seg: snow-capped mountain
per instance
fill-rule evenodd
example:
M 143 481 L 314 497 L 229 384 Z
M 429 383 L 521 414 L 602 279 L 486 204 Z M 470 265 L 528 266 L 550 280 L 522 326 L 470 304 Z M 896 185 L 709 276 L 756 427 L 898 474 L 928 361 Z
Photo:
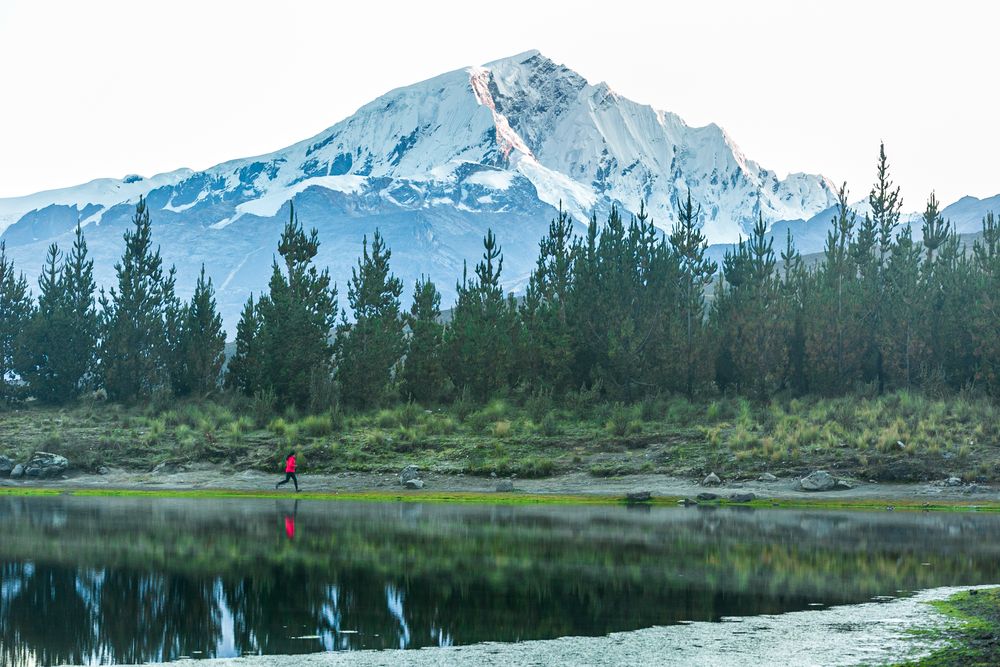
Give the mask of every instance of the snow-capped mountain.
M 100 283 L 111 283 L 123 233 L 139 196 L 146 195 L 165 261 L 178 265 L 179 292 L 189 291 L 202 261 L 215 281 L 227 329 L 233 331 L 240 307 L 249 293 L 264 288 L 289 201 L 294 201 L 302 224 L 320 230 L 320 258 L 343 287 L 360 250 L 362 235 L 379 227 L 393 250 L 393 270 L 409 284 L 422 273 L 433 277 L 450 303 L 464 261 L 475 263 L 484 231 L 492 226 L 505 250 L 506 287 L 520 288 L 534 263 L 538 241 L 560 203 L 583 225 L 594 211 L 600 216 L 614 203 L 633 213 L 643 200 L 657 225 L 669 230 L 675 219 L 676 203 L 688 193 L 702 206 L 704 231 L 712 243 L 727 243 L 748 232 L 759 212 L 768 220 L 807 220 L 835 203 L 834 187 L 825 177 L 794 173 L 783 180 L 746 157 L 719 126 L 689 127 L 676 115 L 622 98 L 603 83 L 592 85 L 573 71 L 533 51 L 480 66 L 458 70 L 387 93 L 320 134 L 277 152 L 227 162 L 199 172 L 184 169 L 148 178 L 103 179 L 75 187 L 0 200 L 0 232 L 18 266 L 34 276 L 50 241 L 66 246 L 78 219 L 84 224 Z

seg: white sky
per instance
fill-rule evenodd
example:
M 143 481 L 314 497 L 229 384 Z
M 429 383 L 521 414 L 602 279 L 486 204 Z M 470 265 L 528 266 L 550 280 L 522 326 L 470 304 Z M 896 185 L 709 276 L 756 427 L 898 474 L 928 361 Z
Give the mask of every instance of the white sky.
M 847 180 L 856 200 L 869 190 L 879 139 L 884 139 L 906 210 L 920 209 L 932 187 L 948 203 L 965 194 L 988 196 L 1000 193 L 1000 3 L 953 0 L 935 2 L 842 1 L 673 2 L 506 0 L 499 2 L 353 0 L 312 3 L 202 0 L 67 2 L 40 0 L 0 0 L 0 196 L 11 196 L 132 173 L 148 175 L 181 167 L 206 168 L 221 161 L 275 150 L 319 132 L 385 91 L 451 70 L 536 48 L 595 82 L 603 80 L 625 97 L 677 113 L 693 126 L 716 122 L 727 130 L 747 156 L 782 175 L 790 171 L 821 172 L 837 182 Z

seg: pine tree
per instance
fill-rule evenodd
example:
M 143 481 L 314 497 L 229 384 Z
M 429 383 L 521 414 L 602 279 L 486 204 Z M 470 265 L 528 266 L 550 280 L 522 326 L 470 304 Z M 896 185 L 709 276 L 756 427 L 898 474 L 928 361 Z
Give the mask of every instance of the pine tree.
M 789 388 L 797 395 L 805 394 L 808 390 L 808 382 L 806 372 L 805 309 L 810 287 L 809 275 L 801 255 L 796 249 L 790 228 L 786 235 L 786 249 L 781 253 L 782 269 L 782 279 L 780 283 L 780 297 L 784 310 L 786 337 L 786 346 L 788 351 L 787 368 L 787 376 L 782 388 Z
M 885 353 L 883 342 L 892 334 L 887 328 L 887 292 L 889 288 L 888 262 L 892 252 L 902 204 L 898 187 L 894 187 L 889 172 L 889 167 L 883 143 L 880 147 L 876 179 L 868 199 L 871 212 L 862 228 L 865 244 L 869 244 L 873 233 L 875 242 L 863 254 L 865 260 L 861 265 L 861 277 L 863 285 L 863 299 L 867 329 L 870 334 L 867 347 L 871 350 L 869 377 L 875 381 L 879 394 L 884 392 L 886 382 Z
M 278 400 L 302 408 L 323 409 L 321 397 L 326 395 L 332 374 L 332 349 L 331 339 L 336 317 L 336 287 L 332 286 L 328 270 L 319 271 L 313 262 L 319 247 L 318 232 L 314 229 L 306 235 L 291 205 L 289 219 L 284 228 L 278 249 L 285 266 L 273 263 L 268 294 L 260 297 L 255 309 L 260 328 L 249 346 L 259 363 L 259 384 L 253 390 L 272 390 Z
M 858 263 L 868 256 L 868 241 L 858 241 L 855 235 L 857 217 L 848 204 L 848 191 L 845 183 L 838 192 L 838 209 L 827 237 L 823 262 L 810 280 L 804 304 L 804 334 L 807 382 L 812 390 L 830 394 L 841 393 L 853 387 L 861 378 L 861 367 L 866 341 L 862 318 Z M 859 230 L 859 234 L 868 238 L 867 232 Z
M 121 401 L 129 401 L 150 397 L 154 391 L 169 388 L 168 358 L 171 353 L 167 328 L 168 286 L 165 282 L 159 249 L 153 250 L 150 216 L 144 199 L 140 197 L 132 223 L 134 227 L 124 233 L 125 249 L 121 262 L 116 263 L 117 290 L 113 286 L 108 294 L 101 290 L 99 301 L 101 308 L 100 322 L 101 336 L 98 353 L 104 385 L 110 398 Z
M 568 304 L 572 287 L 573 224 L 568 214 L 560 206 L 557 217 L 550 223 L 548 233 L 539 243 L 539 255 L 535 269 L 531 276 L 520 312 L 525 334 L 524 352 L 521 356 L 526 375 L 530 375 L 537 386 L 560 394 L 571 387 L 573 353 L 572 334 L 568 317 Z
M 689 397 L 693 395 L 697 385 L 704 373 L 704 360 L 707 356 L 699 343 L 704 338 L 701 334 L 704 327 L 705 289 L 710 284 L 717 270 L 717 264 L 705 256 L 708 244 L 697 222 L 701 211 L 700 205 L 696 210 L 692 204 L 690 189 L 685 203 L 680 206 L 677 223 L 668 239 L 680 261 L 679 289 L 680 293 L 679 312 L 683 335 L 679 358 L 682 362 L 681 388 Z
M 445 375 L 442 360 L 443 326 L 440 322 L 440 308 L 441 296 L 433 282 L 426 278 L 422 278 L 416 281 L 412 304 L 406 322 L 410 332 L 402 375 L 402 393 L 405 398 L 425 405 L 437 402 L 444 396 Z
M 16 274 L 13 262 L 8 259 L 4 242 L 0 240 L 0 400 L 12 400 L 15 396 L 13 372 L 15 352 L 18 338 L 30 320 L 33 309 L 32 301 L 27 281 L 23 274 Z
M 740 240 L 735 252 L 726 252 L 723 264 L 723 275 L 725 279 L 713 305 L 713 328 L 724 332 L 720 344 L 733 368 L 727 369 L 720 364 L 716 374 L 734 383 L 739 390 L 763 401 L 781 387 L 785 380 L 788 358 L 789 322 L 782 307 L 780 283 L 776 274 L 777 261 L 773 249 L 773 239 L 768 236 L 763 218 L 760 214 L 748 241 Z
M 72 324 L 70 333 L 65 346 L 71 353 L 66 355 L 63 373 L 72 383 L 75 394 L 92 384 L 96 360 L 99 321 L 95 301 L 96 284 L 93 275 L 93 260 L 89 259 L 88 249 L 81 225 L 77 224 L 72 250 L 64 262 L 62 276 L 64 285 L 63 290 Z
M 260 349 L 261 342 L 260 338 L 261 322 L 252 294 L 245 304 L 238 323 L 235 344 L 235 351 L 227 366 L 225 383 L 228 388 L 238 390 L 248 395 L 252 395 L 264 388 L 263 373 L 263 362 Z
M 911 388 L 923 366 L 925 348 L 920 334 L 925 293 L 921 289 L 921 257 L 924 249 L 913 240 L 911 228 L 907 223 L 892 246 L 886 268 L 887 284 L 882 316 L 884 325 L 881 329 L 878 343 L 883 359 L 883 381 L 897 387 Z
M 183 310 L 184 320 L 179 332 L 178 355 L 182 361 L 182 371 L 174 390 L 179 396 L 190 395 L 205 396 L 217 390 L 224 358 L 225 335 L 221 317 L 217 312 L 212 279 L 206 277 L 203 264 L 191 301 Z
M 400 280 L 391 274 L 389 263 L 391 253 L 377 229 L 374 234 L 370 254 L 366 235 L 363 240 L 363 251 L 348 286 L 348 300 L 354 316 L 354 322 L 348 322 L 345 315 L 336 332 L 337 375 L 342 397 L 346 403 L 359 407 L 369 407 L 381 403 L 390 393 L 395 371 L 402 357 L 405 345 L 404 324 L 400 311 L 400 296 L 403 288 Z
M 974 350 L 976 363 L 976 379 L 980 381 L 993 396 L 1000 396 L 1000 221 L 991 211 L 984 218 L 981 238 L 976 240 L 973 249 L 976 267 L 979 273 L 974 312 L 969 328 L 973 331 Z
M 73 388 L 62 374 L 66 353 L 72 351 L 65 348 L 67 336 L 71 334 L 72 323 L 68 318 L 67 300 L 64 292 L 62 256 L 57 245 L 53 243 L 49 247 L 39 280 L 40 291 L 38 301 L 16 342 L 13 361 L 16 372 L 28 385 L 28 391 L 37 399 L 46 403 L 60 403 L 72 397 Z
M 504 298 L 500 280 L 504 258 L 492 230 L 488 230 L 484 242 L 484 258 L 476 265 L 474 278 L 469 279 L 464 271 L 462 281 L 457 284 L 458 298 L 451 321 L 445 332 L 446 369 L 457 390 L 468 390 L 475 399 L 485 400 L 499 390 L 510 386 L 516 323 L 516 307 L 512 300 Z

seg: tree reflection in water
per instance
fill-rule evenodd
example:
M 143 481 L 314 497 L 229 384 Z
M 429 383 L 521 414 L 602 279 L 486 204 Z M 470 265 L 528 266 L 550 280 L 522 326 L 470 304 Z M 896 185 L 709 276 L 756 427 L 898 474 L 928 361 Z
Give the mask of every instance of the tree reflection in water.
M 995 583 L 1000 552 L 1000 516 L 960 514 L 892 514 L 655 509 L 641 514 L 616 507 L 468 507 L 429 505 L 197 500 L 0 497 L 0 665 L 134 663 L 174 659 L 181 656 L 218 657 L 252 653 L 284 654 L 365 648 L 402 648 L 606 633 L 674 622 L 803 609 L 813 602 L 836 604 L 937 585 Z

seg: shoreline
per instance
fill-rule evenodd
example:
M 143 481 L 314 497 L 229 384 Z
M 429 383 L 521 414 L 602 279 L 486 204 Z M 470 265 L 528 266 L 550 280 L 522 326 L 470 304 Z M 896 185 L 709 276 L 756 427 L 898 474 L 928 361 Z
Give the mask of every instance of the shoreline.
M 930 603 L 945 600 L 956 593 L 973 589 L 982 590 L 993 586 L 968 586 L 928 589 L 905 598 L 773 615 L 722 618 L 717 622 L 703 621 L 616 633 L 598 637 L 567 637 L 511 643 L 490 642 L 454 647 L 438 647 L 409 650 L 368 650 L 290 655 L 250 656 L 201 660 L 181 659 L 160 664 L 164 667 L 290 667 L 294 666 L 315 667 L 411 665 L 417 667 L 436 665 L 492 665 L 503 666 L 529 664 L 624 665 L 670 664 L 703 667 L 734 663 L 749 667 L 772 665 L 777 663 L 839 665 L 876 664 L 887 665 L 924 658 L 944 645 L 940 631 L 960 626 L 961 622 L 938 611 Z
M 597 478 L 585 474 L 573 473 L 545 478 L 513 480 L 515 492 L 496 492 L 497 480 L 474 476 L 428 473 L 421 476 L 426 486 L 420 490 L 403 489 L 394 473 L 347 473 L 301 476 L 302 493 L 273 490 L 276 475 L 252 471 L 233 471 L 206 464 L 195 469 L 159 474 L 114 470 L 105 475 L 78 474 L 55 480 L 0 480 L 0 495 L 24 495 L 129 496 L 207 498 L 263 498 L 290 497 L 313 500 L 451 503 L 476 503 L 506 505 L 535 504 L 624 505 L 626 493 L 649 492 L 653 498 L 643 505 L 676 506 L 685 499 L 694 500 L 700 492 L 717 494 L 718 500 L 696 502 L 709 506 L 723 505 L 768 508 L 806 508 L 944 511 L 1000 511 L 1000 490 L 988 487 L 950 487 L 935 483 L 857 483 L 853 488 L 822 492 L 805 492 L 794 487 L 797 480 L 786 478 L 772 482 L 750 481 L 725 481 L 717 486 L 704 486 L 696 481 L 656 474 Z M 748 502 L 729 501 L 729 495 L 752 493 L 756 498 Z

